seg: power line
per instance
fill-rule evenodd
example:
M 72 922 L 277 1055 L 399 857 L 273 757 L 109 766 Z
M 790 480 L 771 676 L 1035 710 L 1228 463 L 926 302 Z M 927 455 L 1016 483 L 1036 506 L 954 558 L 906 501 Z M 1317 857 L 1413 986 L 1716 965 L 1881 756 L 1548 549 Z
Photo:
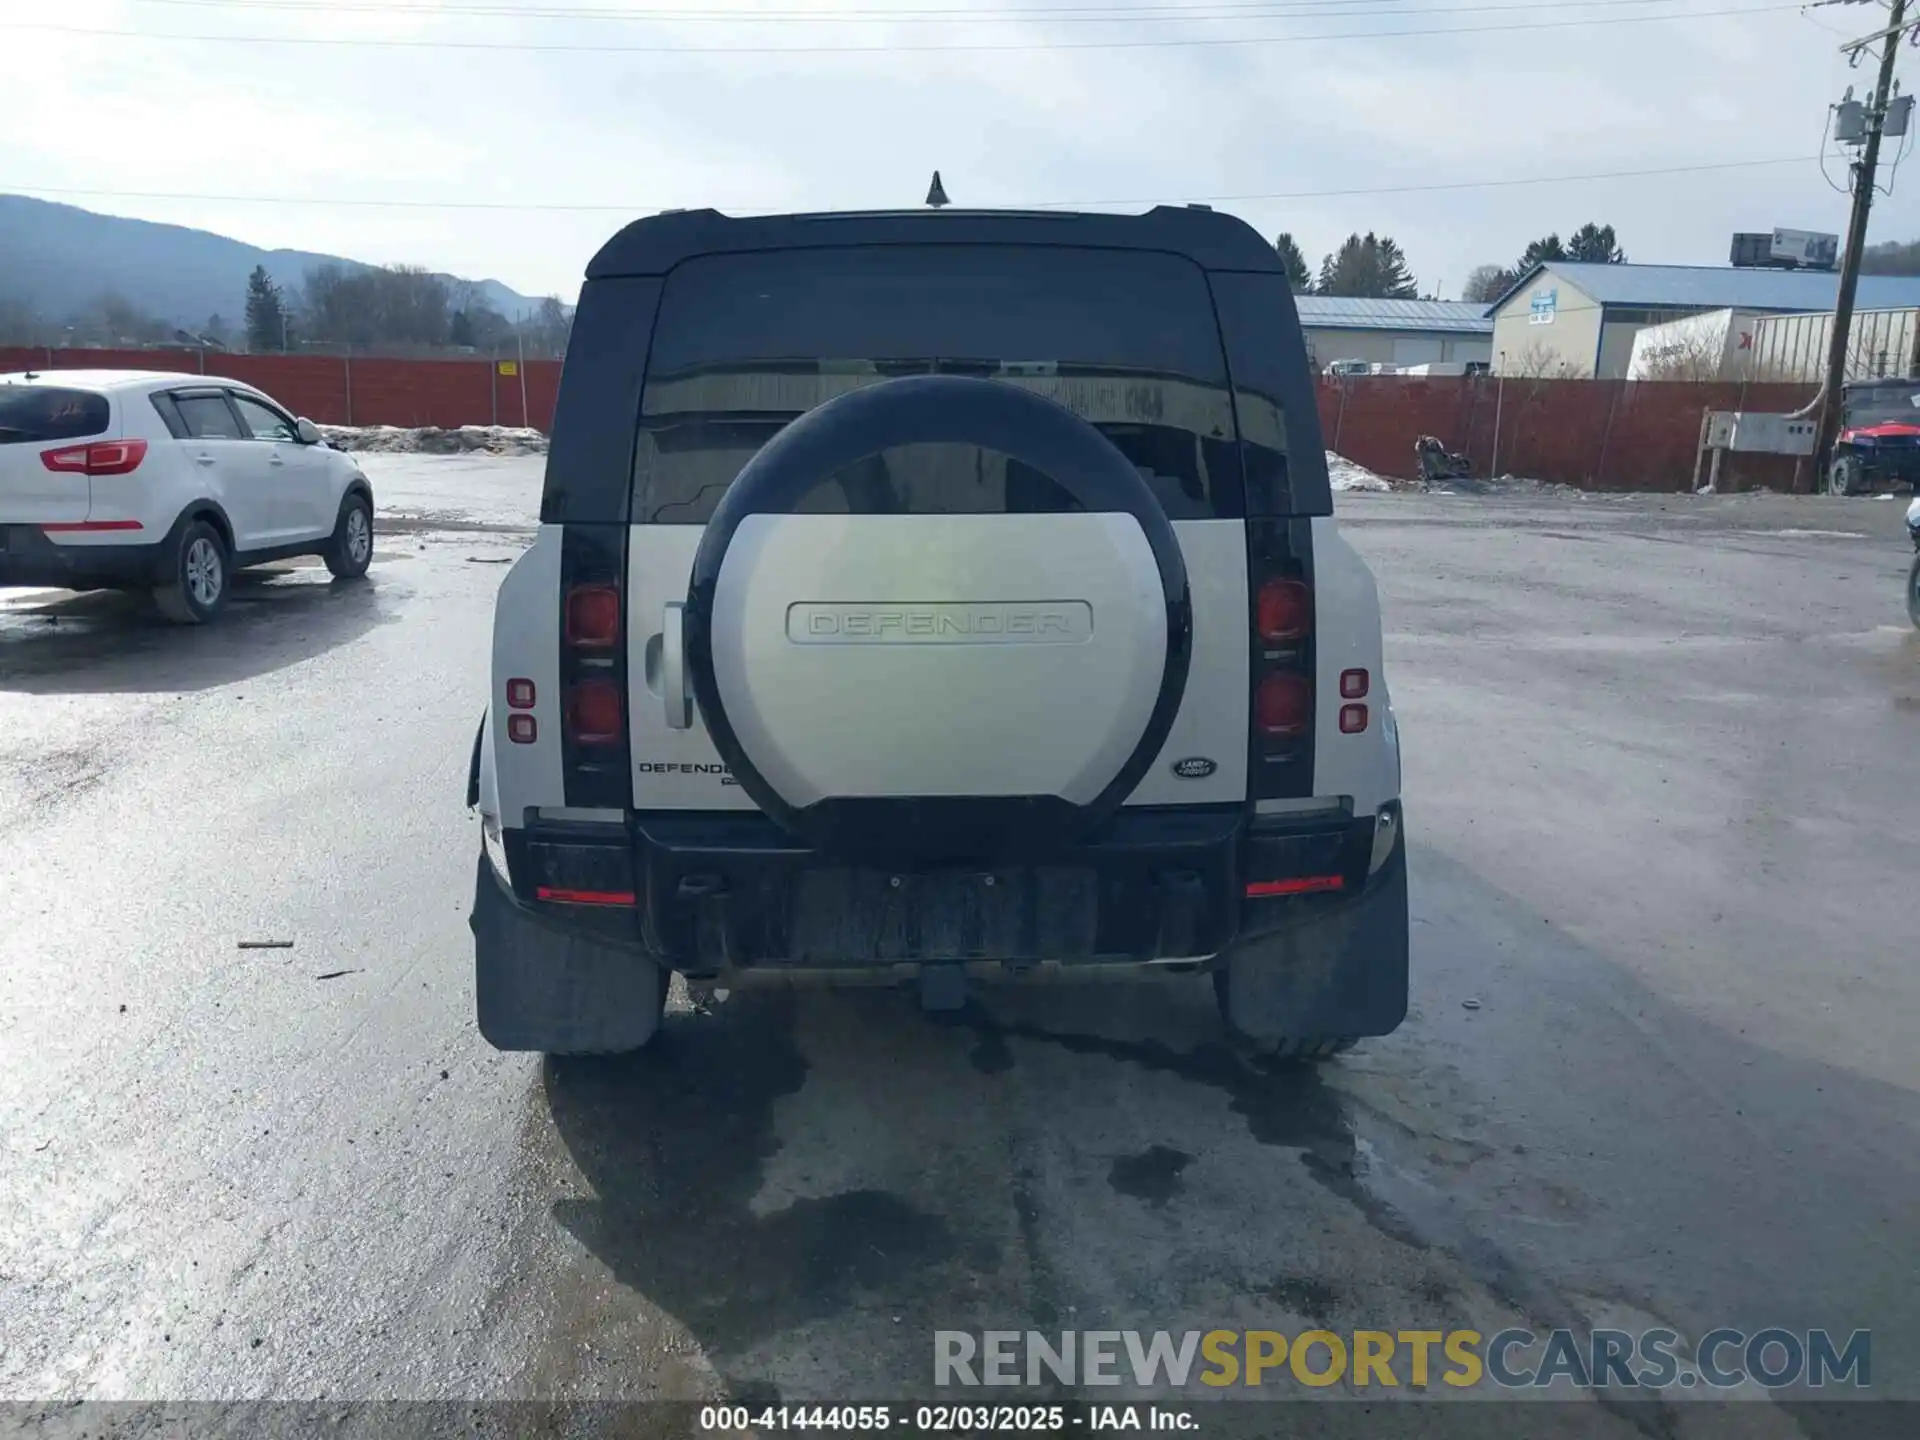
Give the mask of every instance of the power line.
M 1134 208 L 1197 203 L 1220 204 L 1359 197 L 1670 176 L 1817 162 L 1817 157 L 1798 155 L 1645 169 L 1449 182 L 1304 191 L 1116 200 L 1045 201 L 1007 204 L 1003 209 L 1069 209 Z M 348 208 L 376 208 L 544 213 L 548 212 L 617 213 L 640 217 L 665 207 L 643 204 L 516 202 L 239 195 L 203 193 L 127 191 L 27 185 L 9 187 L 12 193 L 132 200 L 262 204 Z M 773 206 L 715 206 L 732 214 L 774 213 Z
M 184 34 L 74 27 L 34 23 L 0 25 L 0 33 L 46 33 L 167 43 L 484 51 L 527 53 L 780 55 L 1023 52 L 1078 50 L 1122 50 L 1300 44 L 1330 41 L 1478 35 L 1498 33 L 1763 15 L 1799 11 L 1803 6 L 1794 2 L 1659 15 L 1611 16 L 1555 21 L 1511 22 L 1484 26 L 1378 30 L 1305 35 L 1202 37 L 1101 41 L 884 45 L 730 46 L 639 45 L 612 43 L 495 42 L 454 39 Z
M 508 4 L 439 5 L 353 0 L 319 5 L 307 0 L 138 0 L 142 3 L 219 10 L 277 11 L 297 15 L 328 16 L 342 12 L 419 15 L 444 19 L 488 19 L 638 23 L 805 24 L 987 24 L 1014 21 L 1094 24 L 1220 22 L 1307 18 L 1360 18 L 1371 13 L 1394 16 L 1448 15 L 1519 10 L 1540 11 L 1537 2 L 1410 8 L 1377 0 L 1204 0 L 1197 4 L 1066 6 L 950 10 L 850 9 L 829 13 L 814 11 L 623 9 L 572 7 L 521 7 Z M 1688 3 L 1684 0 L 1567 0 L 1553 9 L 1581 10 Z

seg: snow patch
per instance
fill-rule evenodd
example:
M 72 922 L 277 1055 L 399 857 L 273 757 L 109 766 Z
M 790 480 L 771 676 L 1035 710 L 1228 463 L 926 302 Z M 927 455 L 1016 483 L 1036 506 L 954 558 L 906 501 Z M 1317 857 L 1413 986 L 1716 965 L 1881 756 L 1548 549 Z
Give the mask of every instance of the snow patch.
M 456 428 L 373 426 L 364 427 L 320 426 L 324 438 L 336 448 L 347 451 L 372 453 L 446 455 L 476 453 L 512 456 L 543 454 L 548 450 L 548 437 L 534 428 L 471 425 Z
M 1329 450 L 1325 453 L 1331 488 L 1335 491 L 1389 491 L 1393 487 L 1385 478 Z

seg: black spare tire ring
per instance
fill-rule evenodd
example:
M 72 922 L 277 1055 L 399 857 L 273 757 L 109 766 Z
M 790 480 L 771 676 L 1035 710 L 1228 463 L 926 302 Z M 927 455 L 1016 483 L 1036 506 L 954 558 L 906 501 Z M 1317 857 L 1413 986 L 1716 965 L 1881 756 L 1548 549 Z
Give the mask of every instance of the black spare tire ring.
M 1183 697 L 1191 658 L 1191 601 L 1184 557 L 1166 512 L 1132 463 L 1099 430 L 1052 400 L 1015 385 L 973 377 L 929 375 L 890 379 L 840 395 L 802 414 L 779 432 L 745 465 L 718 502 L 695 553 L 683 621 L 688 675 L 701 715 L 716 749 L 743 790 L 778 824 L 817 851 L 903 868 L 968 861 L 1017 861 L 1059 852 L 1110 816 L 1134 789 L 1165 745 Z M 752 514 L 791 514 L 809 493 L 848 466 L 901 445 L 940 442 L 977 445 L 1037 467 L 1091 513 L 1128 513 L 1140 526 L 1155 562 L 1165 605 L 1167 641 L 1161 684 L 1147 725 L 1127 761 L 1095 799 L 1080 807 L 1054 796 L 830 799 L 799 809 L 773 790 L 745 752 L 727 716 L 715 676 L 711 628 L 717 585 L 728 549 L 741 523 Z

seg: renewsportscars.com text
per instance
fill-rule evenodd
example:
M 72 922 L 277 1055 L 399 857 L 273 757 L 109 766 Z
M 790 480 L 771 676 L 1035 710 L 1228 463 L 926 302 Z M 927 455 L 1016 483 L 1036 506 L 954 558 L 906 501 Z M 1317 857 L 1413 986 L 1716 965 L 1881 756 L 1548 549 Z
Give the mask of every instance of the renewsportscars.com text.
M 937 1386 L 1130 1385 L 1139 1389 L 1179 1389 L 1194 1381 L 1210 1387 L 1251 1386 L 1466 1388 L 1489 1384 L 1506 1389 L 1539 1389 L 1559 1383 L 1582 1387 L 1726 1389 L 1742 1385 L 1869 1388 L 1871 1381 L 1871 1333 L 1855 1330 L 1838 1340 L 1826 1330 L 1710 1330 L 1691 1346 L 1674 1330 L 1501 1331 L 1488 1336 L 1474 1330 L 1232 1331 L 935 1332 L 934 1377 Z

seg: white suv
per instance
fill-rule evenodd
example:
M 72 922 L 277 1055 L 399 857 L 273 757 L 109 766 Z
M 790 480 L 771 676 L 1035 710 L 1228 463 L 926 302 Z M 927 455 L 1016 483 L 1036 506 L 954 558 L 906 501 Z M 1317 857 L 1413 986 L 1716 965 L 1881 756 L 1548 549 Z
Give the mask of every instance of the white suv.
M 373 550 L 373 495 L 367 479 L 351 456 L 328 446 L 310 420 L 296 419 L 266 395 L 234 380 L 174 373 L 73 370 L 0 374 L 0 586 L 44 585 L 75 589 L 149 589 L 168 618 L 184 623 L 203 622 L 225 605 L 233 569 L 295 555 L 319 554 L 337 578 L 363 576 Z
M 1089 977 L 1143 964 L 1210 972 L 1229 1027 L 1274 1053 L 1315 1059 L 1396 1028 L 1408 1007 L 1408 918 L 1397 733 L 1384 671 L 1374 578 L 1336 529 L 1307 351 L 1277 254 L 1241 221 L 1198 209 L 1161 209 L 1139 216 L 937 211 L 731 219 L 709 212 L 660 215 L 623 229 L 591 263 L 565 362 L 536 541 L 506 576 L 496 601 L 491 694 L 472 757 L 468 799 L 483 818 L 473 928 L 479 1028 L 499 1049 L 567 1052 L 632 1050 L 654 1035 L 672 971 L 700 985 L 880 972 L 915 978 L 929 1008 L 963 1005 L 970 983 L 1059 966 Z

